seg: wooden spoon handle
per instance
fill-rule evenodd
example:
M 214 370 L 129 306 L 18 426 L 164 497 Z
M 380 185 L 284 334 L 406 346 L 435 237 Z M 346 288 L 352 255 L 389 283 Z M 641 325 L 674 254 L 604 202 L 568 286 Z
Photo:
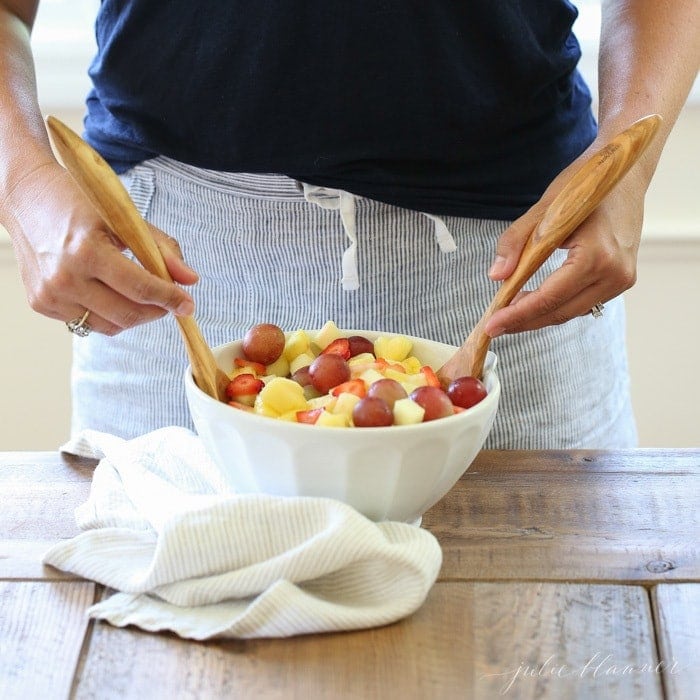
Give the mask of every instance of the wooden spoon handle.
M 47 116 L 46 123 L 54 147 L 67 169 L 114 234 L 135 256 L 148 271 L 165 280 L 172 281 L 165 262 L 147 224 L 139 213 L 117 175 L 98 153 L 64 123 L 52 116 Z M 194 380 L 200 388 L 214 398 L 223 399 L 227 377 L 217 366 L 211 350 L 205 341 L 194 318 L 176 316 L 192 368 Z
M 500 286 L 491 303 L 470 335 L 460 349 L 438 372 L 443 384 L 464 375 L 481 377 L 491 338 L 482 331 L 489 318 L 498 310 L 508 305 L 525 284 L 548 258 L 576 229 L 593 211 L 639 158 L 651 141 L 661 122 L 661 116 L 654 114 L 640 119 L 614 138 L 582 164 L 548 207 L 539 223 L 533 230 L 522 252 L 515 270 Z

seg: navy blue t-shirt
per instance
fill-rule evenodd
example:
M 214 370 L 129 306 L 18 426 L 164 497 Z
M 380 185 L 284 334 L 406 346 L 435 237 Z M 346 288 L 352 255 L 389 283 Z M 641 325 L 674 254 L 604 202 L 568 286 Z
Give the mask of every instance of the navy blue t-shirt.
M 85 136 L 119 172 L 159 154 L 200 167 L 225 171 L 279 173 L 310 183 L 335 187 L 392 204 L 435 214 L 511 219 L 533 204 L 556 174 L 587 147 L 595 136 L 590 94 L 576 68 L 581 50 L 570 29 L 577 13 L 568 0 L 338 0 L 258 0 L 246 3 L 240 0 L 102 0 L 96 26 L 99 52 L 90 69 L 94 87 L 88 98 Z

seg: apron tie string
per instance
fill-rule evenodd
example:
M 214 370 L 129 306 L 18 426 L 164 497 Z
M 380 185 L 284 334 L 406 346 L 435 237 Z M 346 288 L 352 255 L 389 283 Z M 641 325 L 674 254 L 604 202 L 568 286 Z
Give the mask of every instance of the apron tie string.
M 301 183 L 305 200 L 328 210 L 339 210 L 342 224 L 346 235 L 350 241 L 350 245 L 344 252 L 342 258 L 342 287 L 347 291 L 357 290 L 360 285 L 357 263 L 357 233 L 356 210 L 356 196 L 345 191 L 332 188 Z M 442 218 L 432 214 L 420 212 L 433 222 L 436 241 L 441 251 L 447 253 L 455 251 L 457 247 L 454 239 Z

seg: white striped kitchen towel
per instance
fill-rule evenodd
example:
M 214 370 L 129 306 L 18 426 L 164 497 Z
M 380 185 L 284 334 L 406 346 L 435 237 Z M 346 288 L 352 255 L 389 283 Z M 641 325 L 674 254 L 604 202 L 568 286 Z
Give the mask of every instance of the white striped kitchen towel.
M 197 435 L 183 428 L 167 427 L 128 441 L 101 432 L 85 431 L 61 450 L 98 459 L 88 501 L 76 510 L 77 523 L 83 532 L 50 548 L 43 562 L 114 589 L 114 595 L 88 609 L 89 616 L 119 626 L 134 625 L 149 631 L 169 630 L 190 639 L 283 637 L 301 634 L 366 628 L 392 623 L 413 613 L 422 605 L 440 570 L 442 551 L 432 533 L 413 525 L 393 522 L 374 523 L 338 500 L 318 498 L 291 498 L 234 494 L 207 455 Z

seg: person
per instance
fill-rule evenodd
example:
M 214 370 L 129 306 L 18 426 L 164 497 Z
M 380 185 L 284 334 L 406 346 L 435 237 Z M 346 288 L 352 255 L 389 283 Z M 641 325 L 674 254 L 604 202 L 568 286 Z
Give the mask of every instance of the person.
M 645 193 L 668 135 L 689 92 L 698 67 L 700 11 L 697 1 L 607 0 L 602 3 L 597 120 L 592 114 L 590 92 L 576 68 L 581 52 L 571 28 L 578 11 L 568 0 L 430 2 L 281 3 L 102 1 L 96 21 L 98 52 L 90 68 L 93 87 L 87 98 L 84 136 L 118 172 L 161 246 L 174 283 L 155 279 L 126 254 L 52 153 L 38 105 L 29 36 L 39 2 L 33 0 L 0 0 L 0 220 L 11 236 L 30 307 L 76 331 L 72 375 L 74 432 L 89 427 L 129 438 L 167 424 L 190 425 L 181 381 L 187 361 L 172 314 L 195 314 L 212 346 L 241 336 L 256 322 L 272 322 L 288 330 L 319 327 L 330 318 L 341 327 L 395 331 L 460 344 L 486 307 L 499 282 L 508 277 L 535 222 L 581 161 L 642 115 L 659 112 L 665 120 L 650 149 L 533 279 L 529 289 L 488 323 L 503 385 L 501 407 L 486 446 L 505 448 L 627 447 L 636 443 L 626 360 L 623 293 L 634 283 Z

